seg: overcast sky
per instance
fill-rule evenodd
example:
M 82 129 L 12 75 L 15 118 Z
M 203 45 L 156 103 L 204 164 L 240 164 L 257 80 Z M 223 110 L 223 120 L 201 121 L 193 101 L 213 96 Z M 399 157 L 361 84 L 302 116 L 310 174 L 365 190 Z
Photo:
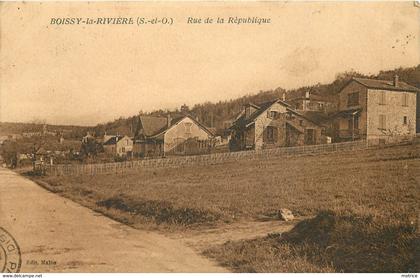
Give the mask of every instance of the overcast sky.
M 281 87 L 288 89 L 308 85 L 331 82 L 337 73 L 352 69 L 367 74 L 402 66 L 414 66 L 420 63 L 420 8 L 414 7 L 413 2 L 381 3 L 191 3 L 176 4 L 123 2 L 117 3 L 1 3 L 1 46 L 0 121 L 30 121 L 43 118 L 49 123 L 90 125 L 154 109 L 178 107 L 184 103 L 192 106 L 197 103 L 231 99 L 250 93 Z M 173 17 L 173 26 L 151 25 L 69 25 L 53 26 L 49 24 L 52 17 L 94 17 Z M 225 17 L 229 16 L 271 18 L 271 23 L 264 25 L 190 25 L 186 23 L 188 17 Z

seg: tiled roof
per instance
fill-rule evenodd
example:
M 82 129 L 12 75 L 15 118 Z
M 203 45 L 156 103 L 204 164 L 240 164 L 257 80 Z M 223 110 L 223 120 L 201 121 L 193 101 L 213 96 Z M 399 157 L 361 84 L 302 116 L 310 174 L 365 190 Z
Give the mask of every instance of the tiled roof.
M 212 135 L 214 134 L 206 127 L 202 124 L 195 120 L 192 116 L 186 115 L 179 116 L 179 115 L 175 118 L 171 119 L 171 122 L 168 128 L 167 120 L 168 121 L 167 117 L 155 116 L 140 116 L 140 120 L 143 128 L 142 136 L 143 135 L 147 137 L 153 137 L 158 135 L 164 132 L 170 127 L 174 126 L 176 124 L 186 117 L 190 118 L 192 120 L 198 125 L 204 129 L 207 132 Z
M 123 138 L 125 136 L 119 135 L 117 136 L 113 136 L 110 138 L 105 142 L 104 141 L 104 145 L 113 145 L 115 144 Z
M 244 113 L 241 117 L 240 117 L 234 122 L 232 127 L 235 126 L 246 126 L 251 123 L 255 121 L 255 119 L 263 113 L 270 107 L 275 103 L 278 102 L 283 105 L 287 107 L 291 107 L 291 105 L 285 102 L 278 99 L 262 103 L 257 106 L 254 105 L 254 107 L 259 107 L 259 109 L 257 110 L 247 118 L 246 118 Z
M 167 121 L 168 121 L 166 117 L 152 116 L 140 116 L 140 120 L 143 130 L 143 135 L 148 136 L 152 136 L 160 132 L 165 128 L 167 128 Z
M 305 111 L 303 112 L 302 113 L 303 117 L 304 117 L 312 122 L 322 126 L 327 124 L 330 120 L 330 118 L 325 113 L 316 111 Z
M 398 86 L 394 86 L 393 81 L 385 80 L 370 79 L 364 78 L 355 78 L 351 79 L 366 87 L 373 89 L 389 90 L 394 91 L 403 91 L 416 92 L 420 92 L 420 89 L 416 87 L 410 85 L 402 81 L 398 81 Z

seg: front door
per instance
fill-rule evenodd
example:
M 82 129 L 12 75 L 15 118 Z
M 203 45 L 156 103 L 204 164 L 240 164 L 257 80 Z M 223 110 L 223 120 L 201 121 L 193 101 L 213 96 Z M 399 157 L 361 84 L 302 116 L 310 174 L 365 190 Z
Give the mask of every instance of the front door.
M 315 130 L 313 129 L 306 129 L 305 132 L 305 144 L 310 145 L 315 144 Z

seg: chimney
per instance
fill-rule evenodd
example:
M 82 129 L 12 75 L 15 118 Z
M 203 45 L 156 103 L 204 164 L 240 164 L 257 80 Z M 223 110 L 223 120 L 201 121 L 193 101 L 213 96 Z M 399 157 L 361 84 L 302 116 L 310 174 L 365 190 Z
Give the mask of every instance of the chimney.
M 245 117 L 246 119 L 249 118 L 252 113 L 251 112 L 251 106 L 250 104 L 246 104 L 244 105 L 245 109 Z
M 286 101 L 286 96 L 285 92 L 283 92 L 282 97 L 282 101 Z
M 398 87 L 399 85 L 399 77 L 396 73 L 394 76 L 393 85 L 394 87 Z
M 167 127 L 169 128 L 171 125 L 171 119 L 172 121 L 171 116 L 169 112 L 167 115 Z

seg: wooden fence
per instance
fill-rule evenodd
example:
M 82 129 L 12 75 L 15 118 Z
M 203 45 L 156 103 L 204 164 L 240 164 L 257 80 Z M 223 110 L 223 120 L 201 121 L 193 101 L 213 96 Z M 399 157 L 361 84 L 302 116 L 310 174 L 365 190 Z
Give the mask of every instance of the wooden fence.
M 112 173 L 122 173 L 131 169 L 170 167 L 179 167 L 191 165 L 208 165 L 231 161 L 250 160 L 260 158 L 268 158 L 281 156 L 283 157 L 310 154 L 316 154 L 345 151 L 365 149 L 370 146 L 366 140 L 359 141 L 317 145 L 308 145 L 293 147 L 276 148 L 268 149 L 235 152 L 219 153 L 204 155 L 189 156 L 139 160 L 122 162 L 95 164 L 72 164 L 46 165 L 46 173 L 49 175 L 92 175 Z

